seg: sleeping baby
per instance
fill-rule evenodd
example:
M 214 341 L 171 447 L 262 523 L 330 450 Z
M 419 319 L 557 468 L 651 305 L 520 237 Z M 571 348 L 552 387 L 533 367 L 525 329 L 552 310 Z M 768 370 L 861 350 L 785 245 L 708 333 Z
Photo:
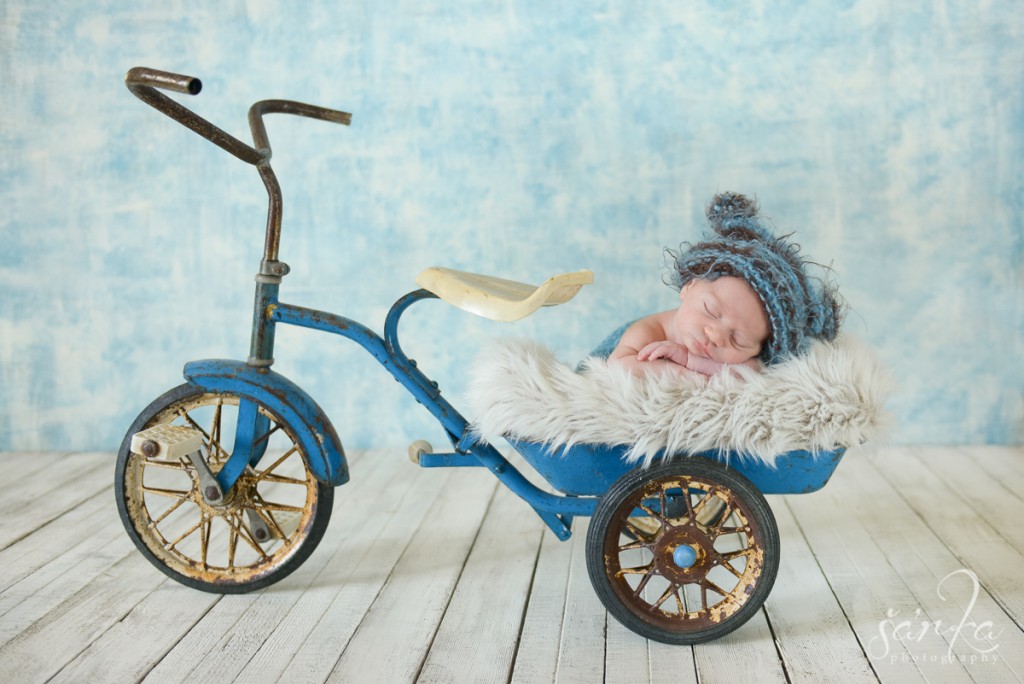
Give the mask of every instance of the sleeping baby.
M 709 377 L 730 366 L 746 366 L 756 370 L 805 351 L 811 339 L 834 340 L 840 326 L 844 309 L 835 288 L 826 282 L 813 278 L 807 273 L 810 262 L 799 257 L 799 246 L 775 236 L 757 217 L 757 205 L 742 195 L 726 193 L 715 196 L 706 211 L 713 234 L 695 245 L 686 245 L 677 253 L 668 250 L 674 262 L 670 282 L 679 289 L 679 307 L 644 317 L 601 345 L 607 350 L 614 345 L 608 359 L 627 367 L 638 376 L 650 371 L 695 372 Z

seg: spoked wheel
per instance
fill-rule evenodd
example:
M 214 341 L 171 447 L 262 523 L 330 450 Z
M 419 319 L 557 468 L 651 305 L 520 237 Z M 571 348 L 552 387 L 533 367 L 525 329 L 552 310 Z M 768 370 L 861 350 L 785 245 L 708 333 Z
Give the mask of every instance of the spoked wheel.
M 716 639 L 736 629 L 757 612 L 770 592 L 779 567 L 779 537 L 774 517 L 763 496 L 746 478 L 716 462 L 700 457 L 691 457 L 628 472 L 612 486 L 597 505 L 587 536 L 587 567 L 594 589 L 609 612 L 630 630 L 653 640 L 675 644 L 692 644 Z
M 202 494 L 197 469 L 187 458 L 173 461 L 132 453 L 130 446 L 134 433 L 163 423 L 197 429 L 203 436 L 210 470 L 216 475 L 230 456 L 239 410 L 238 395 L 208 392 L 192 385 L 182 385 L 164 394 L 145 409 L 129 430 L 118 455 L 115 489 L 119 514 L 130 537 L 150 562 L 173 579 L 197 589 L 219 593 L 241 593 L 256 590 L 280 580 L 299 567 L 321 541 L 332 513 L 333 487 L 319 483 L 305 466 L 306 455 L 290 427 L 257 402 L 262 431 L 256 435 L 254 449 L 264 452 L 257 466 L 247 468 L 223 499 L 212 505 Z

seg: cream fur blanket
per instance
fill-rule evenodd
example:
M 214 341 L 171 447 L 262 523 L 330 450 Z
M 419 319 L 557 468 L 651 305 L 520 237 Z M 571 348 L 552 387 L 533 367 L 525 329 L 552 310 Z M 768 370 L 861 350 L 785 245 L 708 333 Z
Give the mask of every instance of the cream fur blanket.
M 481 354 L 474 364 L 468 396 L 475 433 L 491 443 L 502 437 L 548 443 L 555 447 L 584 443 L 631 445 L 626 458 L 648 464 L 660 451 L 671 454 L 712 450 L 731 450 L 772 462 L 775 456 L 793 450 L 819 451 L 852 446 L 880 437 L 887 422 L 883 406 L 889 387 L 888 375 L 870 350 L 850 336 L 841 336 L 833 343 L 816 342 L 807 354 L 757 372 L 739 368 L 740 376 L 726 372 L 707 379 L 698 375 L 651 374 L 637 379 L 620 366 L 598 358 L 586 359 L 586 369 L 579 374 L 539 344 L 523 340 L 500 340 Z

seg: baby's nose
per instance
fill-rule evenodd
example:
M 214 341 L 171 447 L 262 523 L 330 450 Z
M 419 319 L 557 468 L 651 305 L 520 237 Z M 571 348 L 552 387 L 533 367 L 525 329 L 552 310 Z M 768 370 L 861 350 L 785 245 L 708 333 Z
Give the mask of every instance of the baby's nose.
M 715 326 L 707 325 L 704 330 L 705 334 L 710 342 L 716 346 L 720 346 L 721 340 L 720 333 Z

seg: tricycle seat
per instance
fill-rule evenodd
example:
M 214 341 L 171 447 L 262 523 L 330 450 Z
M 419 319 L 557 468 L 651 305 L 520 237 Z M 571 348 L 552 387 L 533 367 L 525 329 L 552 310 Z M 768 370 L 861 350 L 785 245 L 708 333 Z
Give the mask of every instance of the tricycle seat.
M 610 445 L 578 443 L 568 447 L 552 447 L 551 444 L 510 439 L 509 442 L 548 483 L 562 493 L 577 496 L 602 496 L 614 482 L 627 472 L 641 466 L 634 462 L 627 462 L 625 456 L 629 445 Z M 706 458 L 720 462 L 742 474 L 764 494 L 785 494 L 808 493 L 822 488 L 831 477 L 846 449 L 840 448 L 834 450 L 817 452 L 799 450 L 778 454 L 772 463 L 731 451 L 724 452 L 712 451 L 673 456 L 676 461 L 691 458 Z
M 455 307 L 492 320 L 505 321 L 519 320 L 531 314 L 542 306 L 552 306 L 564 303 L 573 298 L 582 286 L 593 282 L 593 273 L 587 269 L 553 276 L 537 286 L 505 279 L 439 267 L 431 267 L 420 273 L 416 280 L 417 284 Z

